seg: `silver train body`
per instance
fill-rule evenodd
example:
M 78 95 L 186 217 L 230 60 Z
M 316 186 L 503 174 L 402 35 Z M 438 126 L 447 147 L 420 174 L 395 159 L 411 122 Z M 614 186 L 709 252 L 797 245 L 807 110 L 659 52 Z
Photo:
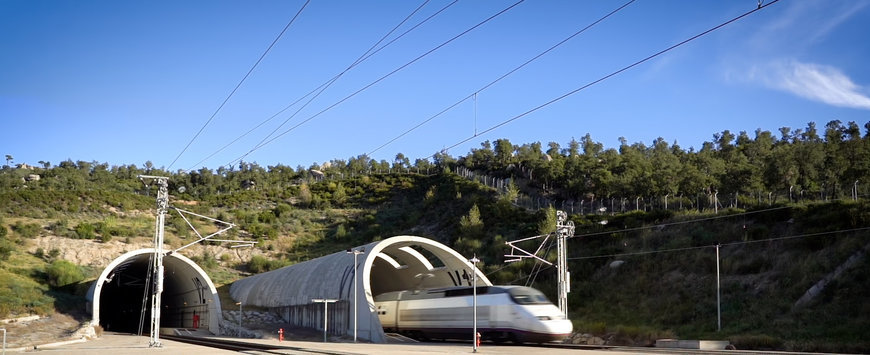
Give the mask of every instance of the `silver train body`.
M 539 343 L 563 340 L 571 334 L 572 324 L 541 292 L 532 288 L 517 286 L 485 286 L 477 288 L 477 328 L 483 340 Z M 375 297 L 375 303 L 380 321 L 385 331 L 400 333 L 419 339 L 472 339 L 473 329 L 473 289 L 469 287 L 456 287 L 452 288 L 412 291 L 398 291 L 381 294 Z

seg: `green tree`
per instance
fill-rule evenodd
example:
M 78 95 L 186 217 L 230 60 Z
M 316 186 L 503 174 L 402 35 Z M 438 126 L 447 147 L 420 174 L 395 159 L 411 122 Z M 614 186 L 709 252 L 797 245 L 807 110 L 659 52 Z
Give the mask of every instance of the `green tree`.
M 432 163 L 427 159 L 423 159 L 419 158 L 415 160 L 414 167 L 419 170 L 417 171 L 422 174 L 427 174 L 429 170 L 433 167 Z
M 850 185 L 855 181 L 859 181 L 870 176 L 870 149 L 868 149 L 866 142 L 862 139 L 859 126 L 854 122 L 849 121 L 844 130 L 845 139 L 842 143 L 840 153 L 848 163 L 842 174 L 844 183 Z
M 479 236 L 483 232 L 483 228 L 484 224 L 482 220 L 480 215 L 480 211 L 477 205 L 478 204 L 474 204 L 467 215 L 460 217 L 460 224 L 463 234 L 474 237 Z
M 513 144 L 507 139 L 499 139 L 495 141 L 494 148 L 494 162 L 496 164 L 492 168 L 501 170 L 506 169 L 508 165 L 512 163 L 513 159 L 513 155 L 515 148 Z
M 623 137 L 619 150 L 622 161 L 616 173 L 622 196 L 629 196 L 650 197 L 652 194 L 652 185 L 651 174 L 653 170 L 650 160 L 645 157 L 647 147 L 641 143 L 635 143 L 629 146 Z
M 515 202 L 519 196 L 519 189 L 512 179 L 505 190 L 501 195 L 501 200 L 509 204 Z
M 400 170 L 409 168 L 410 166 L 410 160 L 402 153 L 398 153 L 395 158 L 394 161 L 393 167 Z
M 479 209 L 476 203 L 474 204 L 467 215 L 460 217 L 460 235 L 455 244 L 458 251 L 463 254 L 469 254 L 481 251 L 484 228 L 484 224 L 481 218 Z
M 818 194 L 821 190 L 822 185 L 821 174 L 824 168 L 825 156 L 824 143 L 819 135 L 814 122 L 809 122 L 807 127 L 794 143 L 794 157 L 798 171 L 798 185 L 809 194 Z
M 302 183 L 299 190 L 299 198 L 301 202 L 304 206 L 310 206 L 312 202 L 313 198 L 311 191 L 308 184 L 306 183 Z
M 764 178 L 765 168 L 771 159 L 774 142 L 771 132 L 756 129 L 754 140 L 750 140 L 744 131 L 738 137 L 737 142 L 738 150 L 747 158 L 749 177 L 742 182 L 742 191 L 751 193 L 763 191 L 765 187 Z
M 371 169 L 370 168 L 371 164 L 369 163 L 375 161 L 366 155 L 364 154 L 358 156 L 354 158 L 350 158 L 347 164 L 347 167 L 350 173 L 361 173 Z
M 845 128 L 840 120 L 833 120 L 826 125 L 825 136 L 825 148 L 824 177 L 825 190 L 830 193 L 832 198 L 837 198 L 840 194 L 839 186 L 843 180 L 844 173 L 848 167 L 850 163 L 844 153 L 844 145 Z
M 528 144 L 524 144 L 516 148 L 516 155 L 526 176 L 531 180 L 537 176 L 537 173 L 542 171 L 545 160 L 543 152 L 541 150 L 541 143 L 539 142 Z
M 457 161 L 445 151 L 447 150 L 442 150 L 433 156 L 434 165 L 439 168 L 442 169 L 450 168 L 452 164 L 453 164 Z
M 348 199 L 346 189 L 342 183 L 338 183 L 332 196 L 333 198 L 333 203 L 338 207 L 343 207 Z
M 651 175 L 653 195 L 659 197 L 667 195 L 674 195 L 677 193 L 679 186 L 678 176 L 681 164 L 679 160 L 673 153 L 672 149 L 670 149 L 667 142 L 663 138 L 659 137 L 653 143 L 649 157 L 653 170 Z
M 552 233 L 556 231 L 557 227 L 557 219 L 555 207 L 551 206 L 544 210 L 544 218 L 538 224 L 537 231 L 538 235 L 544 235 Z
M 491 166 L 493 166 L 495 159 L 495 155 L 492 149 L 492 145 L 489 140 L 482 142 L 480 148 L 472 148 L 470 154 L 467 155 L 463 161 L 466 167 L 470 169 L 476 169 L 489 170 Z

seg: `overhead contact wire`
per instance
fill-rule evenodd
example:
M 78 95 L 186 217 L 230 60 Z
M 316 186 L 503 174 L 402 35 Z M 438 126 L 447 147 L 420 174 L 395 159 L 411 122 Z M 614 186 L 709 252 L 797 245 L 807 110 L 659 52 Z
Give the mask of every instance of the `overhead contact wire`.
M 206 161 L 224 150 L 246 136 L 286 111 L 307 97 L 319 91 L 325 86 L 329 85 L 348 70 L 361 63 L 382 50 L 441 13 L 458 2 L 458 0 L 455 0 L 443 7 L 401 34 L 397 36 L 374 51 L 369 50 L 369 52 L 359 59 L 345 71 L 329 79 L 316 88 L 309 92 L 260 123 L 232 141 L 198 162 L 192 167 L 187 170 L 191 170 L 196 166 Z M 428 1 L 419 7 L 410 15 L 405 19 L 409 18 L 425 5 Z M 395 29 L 383 37 L 385 38 L 395 30 Z M 377 43 L 383 42 L 383 38 L 382 40 Z
M 361 55 L 351 64 L 340 73 L 329 80 L 326 84 L 321 86 L 322 88 L 292 114 L 273 130 L 250 150 L 238 159 L 239 162 L 246 157 L 263 144 L 267 140 L 271 137 L 300 112 L 330 87 L 334 83 L 346 73 L 360 63 L 369 57 L 378 45 L 388 38 L 389 36 L 405 23 L 415 14 L 427 4 L 430 0 L 426 0 L 406 17 L 398 24 L 374 44 L 365 52 Z
M 432 53 L 488 22 L 520 4 L 526 0 L 520 0 L 486 19 L 430 50 L 376 80 L 342 99 L 310 117 L 263 143 L 253 148 L 246 155 L 269 144 L 279 138 L 335 107 L 389 77 L 414 63 Z M 230 166 L 245 157 L 243 156 L 232 161 L 226 165 Z
M 556 44 L 520 65 L 511 70 L 472 93 L 434 115 L 402 133 L 368 153 L 369 156 L 381 149 L 410 133 L 462 103 L 473 97 L 477 94 L 485 90 L 536 60 L 577 36 L 613 15 L 637 0 L 630 0 L 621 6 L 569 36 Z M 474 137 L 479 135 L 475 129 Z
M 169 165 L 168 168 L 170 171 L 172 167 L 204 130 L 213 120 L 230 99 L 246 80 L 284 34 L 295 21 L 310 2 L 310 0 L 307 0 L 267 48 L 259 58 L 230 93 L 223 101 L 216 110 L 176 157 L 173 160 Z
M 756 240 L 735 242 L 718 244 L 719 247 L 741 245 L 777 241 L 821 236 L 826 235 L 857 232 L 870 230 L 870 227 L 863 227 L 844 230 L 831 231 L 779 237 Z M 702 249 L 715 248 L 717 244 L 712 245 L 667 249 L 636 252 L 601 255 L 587 256 L 567 258 L 567 260 L 577 260 L 631 256 L 646 255 L 660 253 L 675 252 Z
M 534 112 L 599 83 L 650 60 L 692 41 L 725 26 L 778 2 L 780 0 L 772 0 L 770 3 L 762 4 L 755 8 L 736 17 L 680 42 L 613 72 L 562 95 L 538 106 L 493 126 L 479 133 L 441 150 L 443 152 L 456 147 L 469 141 L 479 136 L 490 132 L 518 119 L 526 116 Z M 427 158 L 433 158 L 438 155 L 436 153 Z

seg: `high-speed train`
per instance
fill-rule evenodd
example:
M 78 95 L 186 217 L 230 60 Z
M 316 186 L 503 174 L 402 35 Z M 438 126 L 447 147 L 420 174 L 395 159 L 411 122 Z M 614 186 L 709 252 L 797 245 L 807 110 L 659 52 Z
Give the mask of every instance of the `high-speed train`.
M 518 286 L 477 286 L 477 328 L 483 340 L 525 342 L 539 343 L 562 340 L 571 335 L 572 324 L 541 292 L 533 288 Z M 374 297 L 378 316 L 385 331 L 400 333 L 419 339 L 471 339 L 473 331 L 473 287 L 452 287 L 448 288 L 413 291 L 397 291 L 380 294 Z

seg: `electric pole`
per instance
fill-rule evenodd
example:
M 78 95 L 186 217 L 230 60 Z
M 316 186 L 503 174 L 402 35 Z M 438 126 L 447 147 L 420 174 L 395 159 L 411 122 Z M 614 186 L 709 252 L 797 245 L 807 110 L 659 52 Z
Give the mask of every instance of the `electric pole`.
M 537 236 L 506 242 L 507 245 L 511 247 L 511 253 L 505 255 L 505 263 L 516 262 L 528 258 L 532 258 L 548 265 L 554 265 L 538 255 L 551 237 L 555 237 L 557 246 L 557 261 L 558 283 L 557 288 L 558 306 L 560 310 L 567 319 L 568 312 L 567 295 L 570 291 L 570 274 L 567 269 L 567 253 L 566 240 L 574 236 L 575 228 L 573 221 L 568 220 L 567 212 L 561 211 L 557 211 L 557 223 L 555 233 Z M 528 252 L 516 246 L 517 243 L 539 238 L 543 238 L 542 242 L 534 252 Z M 518 251 L 520 254 L 513 253 Z
M 157 182 L 158 190 L 156 199 L 157 203 L 157 217 L 155 227 L 154 250 L 151 271 L 154 275 L 153 279 L 152 291 L 150 338 L 149 347 L 162 347 L 159 337 L 161 302 L 163 287 L 164 268 L 163 263 L 164 251 L 163 253 L 165 216 L 168 206 L 168 177 L 141 175 L 139 177 L 144 183 L 144 179 L 152 179 Z

